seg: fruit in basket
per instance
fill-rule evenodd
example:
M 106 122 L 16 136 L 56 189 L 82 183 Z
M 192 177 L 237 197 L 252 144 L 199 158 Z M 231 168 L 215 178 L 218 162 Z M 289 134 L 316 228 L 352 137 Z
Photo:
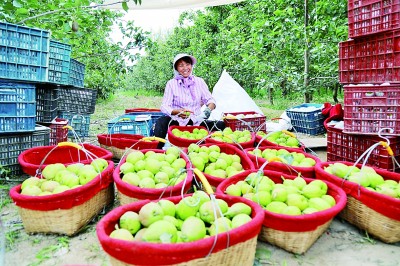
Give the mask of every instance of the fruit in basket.
M 182 130 L 178 128 L 174 128 L 171 132 L 174 136 L 185 139 L 195 140 L 199 140 L 205 138 L 208 134 L 207 130 L 204 129 L 194 128 L 192 132 L 191 132 L 187 130 Z
M 161 243 L 176 243 L 178 235 L 176 234 L 178 233 L 177 229 L 173 224 L 166 220 L 158 220 L 151 224 L 144 233 L 142 237 L 142 240 L 146 242 Z
M 296 138 L 294 134 L 285 130 L 280 130 L 282 131 L 276 131 L 266 134 L 266 136 L 261 133 L 258 134 L 268 141 L 279 145 L 282 146 L 297 148 L 301 146 L 301 145 L 300 141 Z
M 65 170 L 66 168 L 64 164 L 60 163 L 53 163 L 55 164 L 50 164 L 45 167 L 42 172 L 42 176 L 47 179 L 54 179 L 57 172 L 61 170 Z
M 374 168 L 367 166 L 363 166 L 361 169 L 353 165 L 347 165 L 343 163 L 337 162 L 328 165 L 323 169 L 328 173 L 355 183 L 369 190 L 395 198 L 400 198 L 396 190 L 400 187 L 399 182 L 389 179 L 385 180 L 384 177 L 377 173 Z
M 126 162 L 128 162 L 134 165 L 136 163 L 140 160 L 143 160 L 144 158 L 144 153 L 139 150 L 134 150 L 128 154 L 126 158 Z
M 120 228 L 128 230 L 131 234 L 134 234 L 141 229 L 141 224 L 139 220 L 139 216 L 138 213 L 131 211 L 127 211 L 121 216 L 119 220 L 119 224 Z
M 28 178 L 23 181 L 21 185 L 21 189 L 24 189 L 25 187 L 32 186 L 37 186 L 41 181 L 41 179 L 37 177 L 33 176 L 32 176 Z
M 115 230 L 112 231 L 111 234 L 119 229 L 128 229 L 132 226 L 136 232 L 131 234 L 135 241 L 141 241 L 159 243 L 167 243 L 190 242 L 231 230 L 251 221 L 251 207 L 244 203 L 240 202 L 235 203 L 229 207 L 225 200 L 217 198 L 212 200 L 208 194 L 201 190 L 197 190 L 190 196 L 188 196 L 176 203 L 172 202 L 167 199 L 162 199 L 157 202 L 151 202 L 144 204 L 136 214 L 134 211 L 127 211 L 121 215 Z M 207 217 L 203 217 L 200 211 L 200 207 L 208 212 Z M 161 211 L 160 208 L 170 208 L 176 212 Z M 215 220 L 210 218 L 214 213 L 214 209 L 219 217 Z M 134 220 L 134 226 L 129 223 Z M 137 219 L 140 223 L 140 230 L 138 225 Z M 127 225 L 122 225 L 124 220 Z M 125 239 L 132 240 L 129 236 Z
M 155 222 L 163 219 L 164 213 L 162 207 L 158 204 L 154 202 L 149 202 L 142 207 L 139 212 L 139 219 L 142 225 L 146 227 L 150 226 L 151 224 Z
M 260 157 L 268 161 L 272 161 L 272 160 L 294 166 L 303 167 L 312 167 L 316 165 L 316 161 L 313 158 L 304 156 L 304 153 L 298 152 L 290 152 L 284 149 L 275 149 L 267 148 L 263 150 L 261 150 L 257 148 L 254 149 L 247 152 L 257 157 Z M 274 160 L 279 157 L 279 160 Z
M 76 175 L 72 173 L 70 173 L 62 176 L 60 182 L 61 185 L 65 185 L 71 188 L 82 183 L 80 183 L 80 178 Z M 96 175 L 97 177 L 97 172 Z
M 40 188 L 41 188 L 42 191 L 53 192 L 56 187 L 60 185 L 60 183 L 56 181 L 52 180 L 44 180 L 41 184 Z
M 66 165 L 66 170 L 67 170 L 75 174 L 78 174 L 80 169 L 85 165 L 82 163 L 74 163 L 72 164 L 71 164 L 67 166 Z M 108 163 L 107 164 L 108 166 Z
M 38 196 L 42 191 L 38 186 L 34 185 L 30 186 L 26 186 L 23 190 L 22 188 L 21 193 L 23 195 L 35 196 Z
M 94 159 L 91 163 L 91 164 L 98 173 L 102 172 L 104 170 L 108 167 L 108 161 L 103 158 L 98 158 Z
M 81 185 L 85 185 L 86 184 L 95 178 L 98 174 L 92 165 L 84 165 L 80 170 L 78 174 L 79 180 Z
M 205 224 L 203 220 L 195 216 L 191 216 L 184 220 L 181 227 L 181 238 L 183 242 L 189 242 L 198 240 L 204 238 L 206 234 L 207 233 Z
M 111 232 L 110 237 L 113 238 L 122 240 L 133 241 L 134 239 L 133 235 L 127 230 L 125 229 L 115 229 L 115 230 Z
M 242 131 L 238 130 L 232 131 L 232 129 L 228 127 L 227 126 L 224 130 L 215 132 L 211 135 L 211 138 L 217 141 L 227 143 L 242 143 L 251 141 L 252 136 L 250 131 L 248 130 L 244 130 Z

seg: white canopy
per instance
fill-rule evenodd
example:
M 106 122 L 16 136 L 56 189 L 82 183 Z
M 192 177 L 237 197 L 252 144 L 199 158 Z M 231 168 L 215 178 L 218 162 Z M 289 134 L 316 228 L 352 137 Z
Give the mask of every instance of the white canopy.
M 142 3 L 140 5 L 136 5 L 133 0 L 104 0 L 104 3 L 102 4 L 102 8 L 113 9 L 122 9 L 122 2 L 127 2 L 129 9 L 133 10 L 138 9 L 175 9 L 188 8 L 186 9 L 194 8 L 198 8 L 212 6 L 216 6 L 230 4 L 245 1 L 243 0 L 142 0 Z

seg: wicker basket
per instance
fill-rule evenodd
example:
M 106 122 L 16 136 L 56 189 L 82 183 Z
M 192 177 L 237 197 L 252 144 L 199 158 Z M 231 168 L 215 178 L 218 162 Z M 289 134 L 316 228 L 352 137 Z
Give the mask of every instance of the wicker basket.
M 56 163 L 62 163 L 66 165 L 74 163 L 79 162 L 86 164 L 92 160 L 84 151 L 78 150 L 74 147 L 70 146 L 39 146 L 41 147 L 37 147 L 31 148 L 22 152 L 18 157 L 18 161 L 22 168 L 23 172 L 29 175 L 34 176 L 39 168 L 44 169 L 46 165 Z M 88 151 L 92 153 L 97 157 L 106 159 L 107 160 L 111 160 L 112 156 L 111 152 L 102 148 L 85 142 L 82 146 Z M 46 155 L 50 154 L 50 156 L 48 156 L 44 162 L 42 162 Z M 57 148 L 53 150 L 54 147 L 58 147 Z
M 329 182 L 324 181 L 328 184 L 328 190 L 327 194 L 331 195 L 336 201 L 336 205 L 331 208 L 310 214 L 294 216 L 286 215 L 270 212 L 265 210 L 265 217 L 259 237 L 260 240 L 277 246 L 289 252 L 296 254 L 304 254 L 326 230 L 335 216 L 345 207 L 346 201 L 346 194 L 341 188 Z M 222 182 L 217 188 L 217 193 L 223 193 L 229 185 L 234 184 L 246 178 L 251 173 L 257 172 L 257 170 L 248 170 Z M 277 183 L 282 183 L 282 176 L 286 179 L 293 179 L 297 176 L 292 176 L 269 170 L 264 170 L 264 174 Z M 304 178 L 308 184 L 315 179 Z
M 131 204 L 118 207 L 103 217 L 97 225 L 96 230 L 100 243 L 110 259 L 111 265 L 219 265 L 253 265 L 254 261 L 257 242 L 257 237 L 260 231 L 264 217 L 264 213 L 261 207 L 253 202 L 237 197 L 231 197 L 224 195 L 216 194 L 216 197 L 223 199 L 230 205 L 237 202 L 244 202 L 252 208 L 252 220 L 246 224 L 225 233 L 218 234 L 214 248 L 215 236 L 202 239 L 197 241 L 185 243 L 165 244 L 148 243 L 137 241 L 127 241 L 109 238 L 109 235 L 123 213 L 127 211 L 139 211 L 141 207 L 151 201 L 147 200 L 142 200 Z M 177 204 L 181 200 L 181 196 L 166 198 Z
M 389 243 L 394 243 L 400 241 L 400 200 L 381 194 L 369 190 L 354 183 L 335 176 L 328 173 L 323 168 L 336 162 L 323 162 L 316 165 L 316 178 L 328 181 L 342 187 L 347 194 L 348 198 L 348 202 L 345 208 L 341 211 L 340 216 L 350 223 L 361 229 L 366 231 L 371 235 L 384 242 Z M 384 179 L 390 179 L 400 181 L 400 174 L 374 168 L 377 173 L 384 177 Z M 347 165 L 354 165 L 354 163 L 340 161 Z M 361 164 L 357 166 L 361 169 Z
M 187 131 L 192 133 L 195 129 L 203 129 L 207 131 L 207 135 L 208 135 L 208 131 L 206 127 L 200 126 L 170 126 L 167 133 L 168 139 L 171 144 L 180 147 L 187 147 L 191 144 L 193 143 L 197 143 L 202 140 L 200 139 L 190 139 L 178 137 L 172 133 L 172 130 L 177 129 L 181 131 Z
M 309 167 L 292 166 L 279 162 L 269 162 L 264 169 L 267 170 L 271 170 L 284 173 L 291 175 L 296 175 L 300 172 L 303 177 L 311 178 L 315 178 L 315 166 Z M 310 158 L 314 159 L 316 163 L 322 161 L 317 157 L 298 149 L 278 146 L 264 146 L 257 148 L 262 151 L 266 149 L 271 149 L 276 150 L 283 149 L 292 152 L 300 153 L 304 154 L 306 158 Z M 256 169 L 260 168 L 266 161 L 266 159 L 254 155 L 253 154 L 248 153 L 256 148 L 250 148 L 245 150 L 249 157 L 252 161 Z
M 159 142 L 155 140 L 147 141 L 141 141 L 145 137 L 141 135 L 118 133 L 112 134 L 98 134 L 97 136 L 100 147 L 106 149 L 112 153 L 114 159 L 121 159 L 126 152 L 127 148 L 136 150 L 149 149 L 156 149 Z
M 187 171 L 187 176 L 185 180 L 176 185 L 163 188 L 156 189 L 152 188 L 141 188 L 127 183 L 122 181 L 120 173 L 120 167 L 126 160 L 126 156 L 121 159 L 121 161 L 115 169 L 113 174 L 113 178 L 117 189 L 117 196 L 121 206 L 123 205 L 145 199 L 156 200 L 156 199 L 180 195 L 188 192 L 192 186 L 193 174 L 192 170 L 188 170 Z M 164 153 L 166 150 L 152 149 L 145 149 L 141 152 L 145 153 L 149 151 L 153 151 L 157 153 Z M 187 163 L 186 168 L 188 169 L 189 163 L 186 158 L 181 156 L 181 158 L 185 159 Z
M 77 233 L 95 217 L 104 208 L 112 203 L 114 199 L 114 185 L 112 182 L 112 173 L 114 166 L 113 161 L 108 161 L 109 165 L 104 171 L 86 185 L 57 194 L 45 196 L 31 196 L 21 195 L 21 185 L 13 187 L 10 191 L 10 195 L 17 207 L 25 229 L 27 233 L 50 233 L 63 234 L 71 236 Z

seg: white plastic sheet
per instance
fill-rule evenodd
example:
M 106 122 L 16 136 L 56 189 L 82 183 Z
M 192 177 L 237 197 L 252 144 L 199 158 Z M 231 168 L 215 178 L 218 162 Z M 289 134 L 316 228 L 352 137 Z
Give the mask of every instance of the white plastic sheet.
M 213 89 L 212 95 L 216 101 L 216 109 L 212 111 L 211 115 L 209 119 L 212 120 L 220 120 L 224 113 L 239 112 L 247 112 L 251 111 L 263 114 L 261 110 L 242 87 L 224 70 L 221 75 L 219 80 L 215 85 Z

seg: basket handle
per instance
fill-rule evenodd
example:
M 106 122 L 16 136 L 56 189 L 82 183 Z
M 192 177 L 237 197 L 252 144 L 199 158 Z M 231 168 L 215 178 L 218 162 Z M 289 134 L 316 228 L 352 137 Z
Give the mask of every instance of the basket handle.
M 153 136 L 149 137 L 145 137 L 141 139 L 144 140 L 148 140 L 152 141 L 150 140 L 155 140 L 161 142 L 166 143 L 166 140 L 165 139 Z
M 203 185 L 205 190 L 209 195 L 214 194 L 214 192 L 211 186 L 208 181 L 204 175 L 198 168 L 194 168 L 193 170 L 194 172 L 199 178 Z
M 74 147 L 78 149 L 79 150 L 83 148 L 82 146 L 76 143 L 70 142 L 62 142 L 58 143 L 58 145 L 59 147 L 68 146 Z

